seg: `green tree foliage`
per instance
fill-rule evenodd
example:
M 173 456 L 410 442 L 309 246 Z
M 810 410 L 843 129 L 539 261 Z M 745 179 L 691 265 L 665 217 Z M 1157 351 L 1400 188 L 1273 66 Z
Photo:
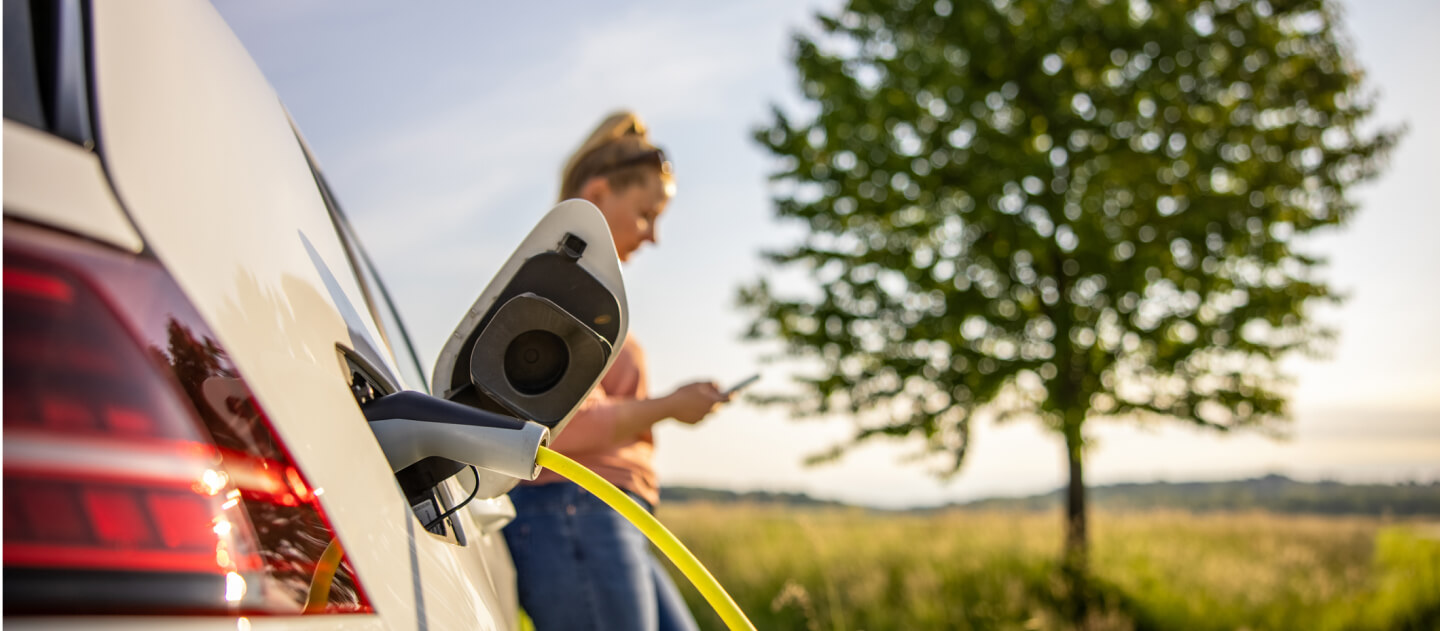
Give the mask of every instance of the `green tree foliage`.
M 853 1 L 834 15 L 819 15 L 816 33 L 797 36 L 794 57 L 807 107 L 792 116 L 779 109 L 755 138 L 778 157 L 776 213 L 809 229 L 797 244 L 769 255 L 782 275 L 807 279 L 799 289 L 762 278 L 740 292 L 753 317 L 751 337 L 781 340 L 791 354 L 823 367 L 799 380 L 797 394 L 771 400 L 804 417 L 845 412 L 859 423 L 853 443 L 876 437 L 916 437 L 954 473 L 963 461 L 976 415 L 1033 418 L 1064 436 L 1071 462 L 1070 544 L 1084 550 L 1083 423 L 1100 417 L 1172 419 L 1219 430 L 1272 426 L 1286 415 L 1285 377 L 1277 362 L 1292 351 L 1315 351 L 1334 334 L 1311 316 L 1316 304 L 1337 299 L 1316 271 L 1324 261 L 1295 247 L 1308 232 L 1345 223 L 1356 211 L 1348 189 L 1375 174 L 1397 132 L 1366 130 L 1373 100 L 1337 28 L 1337 9 L 1325 0 L 1231 0 L 1159 2 L 1108 0 Z

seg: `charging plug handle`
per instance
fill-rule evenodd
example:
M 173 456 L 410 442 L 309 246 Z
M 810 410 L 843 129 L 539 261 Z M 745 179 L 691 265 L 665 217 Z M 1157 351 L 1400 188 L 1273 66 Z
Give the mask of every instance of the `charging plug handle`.
M 398 472 L 423 459 L 437 457 L 456 461 L 524 480 L 534 480 L 540 468 L 536 461 L 538 448 L 549 443 L 549 430 L 541 425 L 481 410 L 415 391 L 401 391 L 374 400 L 361 407 L 394 472 Z

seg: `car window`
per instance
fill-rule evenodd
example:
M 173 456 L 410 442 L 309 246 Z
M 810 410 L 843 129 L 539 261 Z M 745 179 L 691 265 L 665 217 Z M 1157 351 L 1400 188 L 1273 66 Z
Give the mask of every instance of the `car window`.
M 39 129 L 46 129 L 47 125 L 43 111 L 31 33 L 29 3 L 21 0 L 4 0 L 3 79 L 4 83 L 3 102 L 4 116 Z
M 5 0 L 3 21 L 4 117 L 51 133 L 86 147 L 94 145 L 89 115 L 89 97 L 85 65 L 84 15 L 79 0 L 59 0 L 41 3 L 18 0 Z

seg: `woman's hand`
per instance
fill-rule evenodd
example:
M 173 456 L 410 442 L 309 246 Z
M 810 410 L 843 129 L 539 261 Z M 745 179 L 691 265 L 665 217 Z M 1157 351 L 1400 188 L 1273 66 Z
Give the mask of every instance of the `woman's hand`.
M 696 424 L 718 408 L 719 404 L 730 401 L 730 397 L 720 391 L 715 383 L 707 381 L 692 383 L 682 386 L 665 397 L 672 418 L 687 424 Z

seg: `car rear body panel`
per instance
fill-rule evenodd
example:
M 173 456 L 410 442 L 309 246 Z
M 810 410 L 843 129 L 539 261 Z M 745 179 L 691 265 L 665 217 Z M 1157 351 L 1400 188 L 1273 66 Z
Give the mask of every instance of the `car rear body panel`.
M 130 252 L 139 252 L 144 244 L 121 210 L 111 190 L 98 156 L 84 148 L 23 124 L 7 120 L 4 124 L 4 153 L 15 158 L 4 160 L 5 215 L 41 223 L 80 234 Z M 54 186 L 55 181 L 67 182 L 65 186 Z
M 272 422 L 274 429 L 317 494 L 376 613 L 236 618 L 56 618 L 6 619 L 17 628 L 274 629 L 369 629 L 512 628 L 517 624 L 511 563 L 499 532 L 485 533 L 467 510 L 457 514 L 466 541 L 425 531 L 414 516 L 356 402 L 345 357 L 357 358 L 380 379 L 383 390 L 424 389 L 424 383 L 404 383 L 330 212 L 306 154 L 274 92 L 224 22 L 207 2 L 92 2 L 90 51 L 96 145 L 94 151 L 7 120 L 5 124 L 5 215 L 67 231 L 129 251 L 154 256 L 167 269 L 214 332 Z M 443 485 L 451 501 L 463 499 L 469 490 L 454 478 Z

